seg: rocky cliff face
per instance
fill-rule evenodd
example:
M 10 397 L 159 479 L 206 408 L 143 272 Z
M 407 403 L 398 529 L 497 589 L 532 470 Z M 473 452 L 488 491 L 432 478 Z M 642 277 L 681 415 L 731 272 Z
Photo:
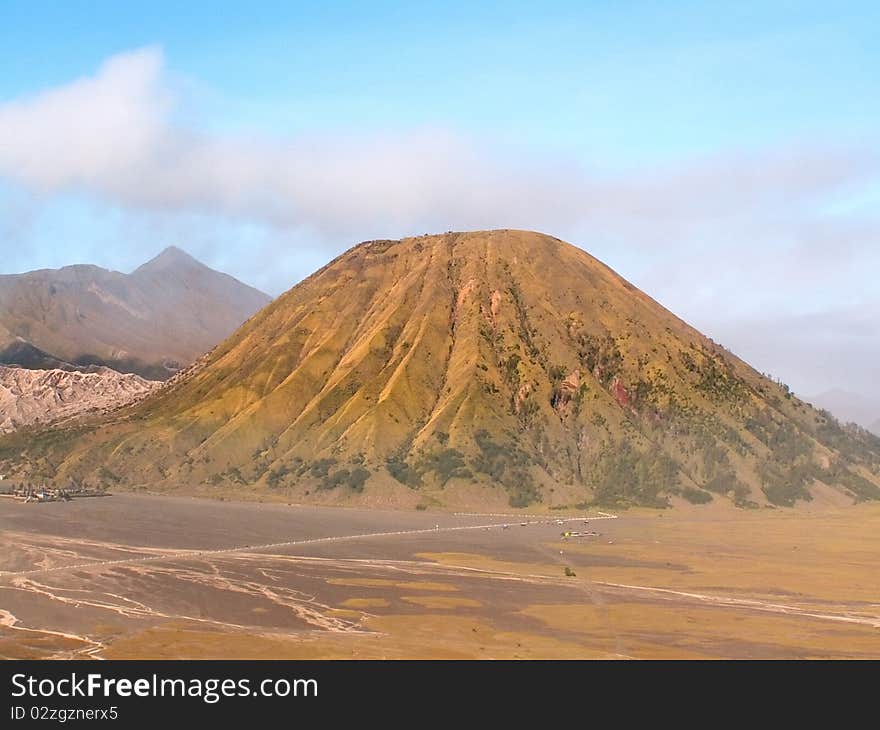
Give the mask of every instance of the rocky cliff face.
M 156 389 L 161 383 L 146 380 L 134 374 L 121 374 L 107 368 L 94 368 L 89 372 L 70 372 L 57 369 L 49 370 L 32 370 L 21 368 L 0 366 L 0 433 L 8 433 L 24 426 L 55 423 L 85 413 L 108 412 L 120 406 L 130 404 Z

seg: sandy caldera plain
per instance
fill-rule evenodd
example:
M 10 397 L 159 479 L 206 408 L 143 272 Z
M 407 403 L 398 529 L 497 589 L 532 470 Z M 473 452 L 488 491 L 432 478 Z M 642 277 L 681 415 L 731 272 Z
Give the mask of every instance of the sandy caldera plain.
M 879 658 L 880 654 L 880 504 L 743 511 L 710 506 L 654 511 L 468 515 L 331 508 L 127 494 L 65 503 L 27 504 L 0 499 L 0 657 L 5 658 L 616 658 Z M 595 532 L 599 535 L 562 539 L 563 531 Z

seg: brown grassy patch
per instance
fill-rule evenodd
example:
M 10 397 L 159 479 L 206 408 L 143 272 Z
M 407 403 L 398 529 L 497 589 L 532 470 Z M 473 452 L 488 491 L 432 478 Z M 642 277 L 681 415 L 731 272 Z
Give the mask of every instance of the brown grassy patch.
M 473 608 L 483 606 L 480 602 L 476 600 L 468 598 L 455 596 L 403 596 L 402 600 L 431 609 Z
M 387 607 L 391 604 L 386 599 L 378 598 L 351 598 L 342 602 L 340 605 L 354 609 L 362 609 Z

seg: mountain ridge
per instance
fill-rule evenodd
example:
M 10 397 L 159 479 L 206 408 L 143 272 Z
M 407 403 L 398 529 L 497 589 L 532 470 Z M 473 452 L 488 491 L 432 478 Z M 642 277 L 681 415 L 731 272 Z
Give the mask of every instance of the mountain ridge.
M 27 463 L 49 475 L 100 483 L 100 473 L 116 474 L 116 484 L 269 494 L 288 499 L 380 505 L 570 506 L 588 504 L 664 506 L 679 498 L 698 503 L 719 500 L 743 507 L 788 506 L 828 491 L 852 499 L 880 498 L 880 439 L 843 426 L 816 411 L 687 324 L 585 251 L 547 235 L 500 229 L 364 242 L 346 252 L 282 295 L 156 395 L 116 415 L 113 423 L 86 424 L 63 446 L 44 447 L 38 438 L 25 453 Z M 9 443 L 1 453 L 14 454 L 16 446 Z
M 57 367 L 72 370 L 102 364 L 122 372 L 133 372 L 152 379 L 166 379 L 227 336 L 272 298 L 224 274 L 214 271 L 176 247 L 170 247 L 128 275 L 86 263 L 0 276 L 0 363 L 28 367 Z

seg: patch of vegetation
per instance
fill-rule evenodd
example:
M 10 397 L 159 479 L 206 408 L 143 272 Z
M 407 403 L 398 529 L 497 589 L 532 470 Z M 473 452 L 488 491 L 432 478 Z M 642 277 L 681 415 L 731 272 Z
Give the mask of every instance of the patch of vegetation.
M 23 428 L 0 437 L 0 461 L 25 461 L 32 462 L 37 459 L 56 455 L 60 458 L 83 435 L 93 430 L 85 427 L 67 427 L 47 428 L 43 426 L 33 426 Z
M 808 439 L 799 432 L 796 427 L 789 423 L 783 423 L 772 434 L 768 445 L 773 453 L 774 458 L 785 463 L 793 463 L 800 458 L 809 456 L 812 451 L 812 447 Z
M 291 469 L 287 465 L 283 465 L 270 471 L 267 477 L 267 486 L 271 488 L 275 488 L 279 487 L 282 481 L 287 475 L 291 473 Z
M 799 499 L 811 502 L 812 498 L 807 486 L 813 481 L 815 473 L 812 465 L 803 465 L 787 466 L 768 460 L 760 466 L 759 473 L 762 484 L 762 490 L 770 503 L 774 505 L 792 507 Z
M 684 487 L 681 491 L 681 496 L 689 502 L 693 504 L 705 504 L 710 502 L 714 499 L 711 494 L 701 489 L 697 489 L 692 487 Z
M 318 489 L 323 490 L 331 490 L 342 486 L 346 486 L 352 490 L 359 493 L 363 491 L 365 483 L 371 474 L 370 471 L 362 467 L 357 467 L 351 470 L 344 468 L 324 477 L 319 485 Z
M 518 469 L 513 471 L 507 476 L 507 480 L 503 483 L 509 495 L 508 499 L 508 503 L 511 507 L 518 508 L 524 508 L 543 500 L 533 482 L 533 478 L 529 472 L 523 469 Z
M 715 402 L 735 401 L 743 398 L 747 394 L 747 389 L 743 381 L 734 374 L 726 362 L 715 355 L 698 354 L 696 358 L 688 351 L 681 351 L 680 358 L 686 369 L 697 376 L 696 389 L 703 393 L 706 397 Z
M 362 384 L 352 381 L 344 385 L 340 384 L 335 387 L 322 399 L 318 405 L 318 411 L 321 422 L 324 422 L 337 412 L 360 388 Z
M 653 389 L 653 385 L 650 381 L 640 378 L 636 382 L 632 389 L 632 399 L 635 405 L 641 409 L 649 403 Z
M 708 491 L 722 495 L 732 496 L 734 501 L 743 500 L 748 496 L 750 492 L 749 488 L 738 479 L 732 468 L 728 468 L 720 469 L 709 479 L 703 484 L 703 488 Z
M 382 333 L 384 344 L 382 351 L 386 356 L 390 356 L 392 350 L 399 339 L 404 327 L 399 324 L 385 326 Z
M 502 362 L 502 373 L 505 381 L 511 388 L 515 388 L 519 383 L 520 378 L 518 368 L 521 358 L 519 355 L 514 353 Z
M 492 327 L 487 324 L 481 324 L 479 327 L 479 334 L 493 349 L 499 347 L 503 341 L 503 336 L 500 332 L 496 332 Z
M 794 463 L 798 458 L 809 455 L 812 449 L 809 440 L 790 422 L 776 423 L 769 411 L 762 411 L 748 418 L 746 422 L 746 429 L 770 449 L 775 460 L 788 464 Z
M 532 426 L 538 413 L 540 412 L 540 407 L 537 401 L 530 395 L 520 402 L 514 410 L 521 430 L 525 430 Z
M 590 392 L 589 386 L 585 383 L 581 383 L 576 392 L 574 398 L 574 415 L 576 416 L 580 415 L 585 401 Z
M 429 454 L 422 461 L 422 472 L 431 471 L 435 473 L 441 485 L 445 485 L 451 478 L 472 478 L 472 473 L 466 466 L 463 453 L 453 448 L 448 448 Z
M 506 489 L 510 506 L 515 507 L 525 507 L 541 500 L 540 494 L 528 469 L 532 462 L 527 454 L 512 444 L 497 444 L 486 430 L 482 429 L 474 434 L 474 440 L 480 450 L 479 454 L 472 460 L 471 465 L 476 472 L 487 475 Z
M 331 490 L 336 488 L 347 481 L 350 473 L 348 469 L 341 469 L 336 471 L 333 475 L 328 475 L 323 478 L 318 487 L 319 490 Z
M 515 284 L 511 284 L 508 290 L 512 299 L 517 316 L 519 327 L 518 333 L 520 337 L 525 344 L 529 354 L 534 360 L 541 360 L 541 354 L 540 349 L 533 339 L 538 330 L 530 328 L 526 306 L 520 288 Z
M 564 570 L 564 575 L 567 577 L 576 577 L 576 573 L 568 566 L 566 566 Z
M 422 486 L 422 482 L 421 473 L 407 462 L 403 456 L 397 455 L 391 455 L 386 460 L 386 468 L 390 475 L 399 482 L 411 488 L 416 489 Z
M 729 459 L 727 450 L 715 441 L 714 437 L 710 434 L 701 432 L 697 439 L 697 444 L 702 457 L 701 472 L 704 480 L 703 489 L 710 492 L 731 497 L 738 506 L 745 506 L 750 492 L 749 488 L 738 479 Z
M 638 505 L 657 507 L 668 507 L 668 501 L 665 495 L 679 491 L 679 464 L 657 448 L 641 453 L 628 442 L 623 443 L 606 447 L 596 460 L 591 470 L 596 502 L 603 504 L 619 506 Z
M 365 484 L 371 473 L 370 471 L 362 467 L 357 467 L 350 472 L 347 482 L 347 486 L 354 491 L 359 493 L 363 491 Z
M 247 483 L 239 468 L 235 467 L 231 467 L 222 472 L 212 475 L 208 481 L 213 485 L 217 485 L 223 482 L 231 482 L 240 485 L 244 485 Z
M 859 501 L 880 500 L 880 487 L 861 476 L 840 465 L 836 465 L 827 476 L 823 475 L 820 478 L 824 481 L 842 486 L 849 490 L 855 497 Z
M 290 473 L 300 477 L 308 467 L 300 456 L 294 456 L 290 465 L 284 464 L 271 470 L 266 478 L 266 484 L 271 490 L 281 486 L 281 484 Z
M 861 463 L 875 469 L 880 466 L 880 437 L 855 424 L 842 424 L 827 411 L 819 410 L 815 435 L 818 441 L 827 447 L 839 452 L 848 464 Z
M 596 376 L 605 387 L 622 371 L 623 357 L 614 338 L 610 334 L 603 337 L 586 334 L 580 334 L 575 338 L 577 347 L 578 356 L 582 365 Z
M 330 458 L 323 458 L 311 463 L 307 468 L 309 474 L 316 478 L 327 478 L 329 471 L 337 462 L 336 458 Z
M 99 471 L 99 478 L 103 484 L 109 484 L 107 483 L 118 484 L 123 480 L 120 476 L 109 469 L 105 466 L 102 466 Z
M 556 365 L 549 368 L 548 375 L 552 384 L 556 385 L 560 383 L 564 380 L 567 370 L 564 366 Z

